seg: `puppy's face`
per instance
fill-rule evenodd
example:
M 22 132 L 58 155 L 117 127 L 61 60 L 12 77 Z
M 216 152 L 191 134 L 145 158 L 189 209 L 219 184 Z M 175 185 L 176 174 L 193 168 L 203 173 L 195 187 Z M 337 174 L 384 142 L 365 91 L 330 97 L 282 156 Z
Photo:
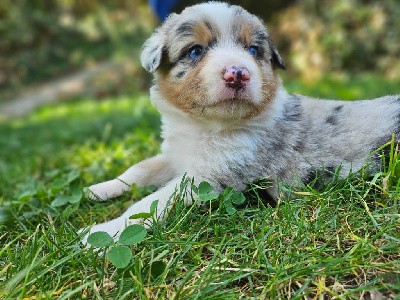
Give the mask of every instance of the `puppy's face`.
M 267 30 L 260 20 L 240 7 L 217 2 L 211 2 L 190 7 L 186 9 L 179 15 L 173 14 L 167 20 L 150 38 L 145 44 L 141 57 L 143 67 L 150 72 L 154 72 L 156 84 L 164 100 L 186 113 L 196 118 L 218 120 L 247 119 L 256 116 L 267 108 L 275 94 L 278 82 L 274 72 L 274 68 L 284 68 L 281 58 L 272 43 Z

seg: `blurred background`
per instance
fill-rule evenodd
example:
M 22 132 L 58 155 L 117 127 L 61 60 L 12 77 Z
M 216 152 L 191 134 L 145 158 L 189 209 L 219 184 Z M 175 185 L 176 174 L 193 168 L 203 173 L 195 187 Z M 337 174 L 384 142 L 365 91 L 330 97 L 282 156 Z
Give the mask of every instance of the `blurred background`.
M 181 11 L 185 6 L 200 2 L 191 0 L 171 1 L 153 1 L 139 0 L 120 0 L 110 1 L 88 0 L 1 0 L 0 8 L 0 103 L 22 100 L 26 95 L 37 98 L 65 98 L 82 94 L 100 98 L 136 90 L 147 90 L 151 77 L 141 69 L 139 60 L 140 46 L 168 11 Z M 316 82 L 327 77 L 348 80 L 355 76 L 375 75 L 384 80 L 400 80 L 400 4 L 398 0 L 373 1 L 369 0 L 274 0 L 264 1 L 241 0 L 230 2 L 242 6 L 265 20 L 286 63 L 288 71 L 283 74 L 288 80 L 293 79 L 309 83 Z M 52 93 L 43 91 L 43 87 L 56 89 Z M 71 79 L 64 82 L 60 79 Z

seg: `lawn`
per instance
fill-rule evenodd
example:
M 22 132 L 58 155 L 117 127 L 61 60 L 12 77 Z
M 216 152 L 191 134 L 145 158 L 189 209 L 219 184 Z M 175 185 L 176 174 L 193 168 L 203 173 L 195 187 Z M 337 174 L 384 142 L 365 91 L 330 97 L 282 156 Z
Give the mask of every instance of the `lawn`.
M 274 205 L 263 200 L 263 182 L 255 183 L 244 193 L 247 201 L 228 210 L 224 200 L 208 202 L 203 206 L 183 207 L 179 200 L 165 224 L 155 223 L 141 242 L 130 246 L 132 258 L 126 268 L 116 268 L 107 255 L 81 247 L 78 231 L 82 227 L 118 216 L 128 206 L 150 192 L 152 187 L 136 188 L 113 201 L 102 203 L 93 202 L 82 195 L 82 187 L 115 177 L 132 164 L 157 153 L 160 145 L 159 114 L 149 103 L 147 94 L 132 92 L 126 95 L 100 100 L 84 98 L 48 105 L 23 118 L 1 121 L 0 128 L 0 299 L 278 299 L 376 299 L 395 298 L 400 292 L 400 242 L 399 181 L 400 159 L 395 148 L 391 154 L 391 162 L 373 177 L 360 172 L 343 179 L 335 179 L 318 191 L 309 186 L 293 191 L 293 200 L 281 199 Z M 388 93 L 400 93 L 399 82 L 390 82 L 371 76 L 347 81 L 328 79 L 311 84 L 292 81 L 287 84 L 289 91 L 330 98 L 370 98 Z

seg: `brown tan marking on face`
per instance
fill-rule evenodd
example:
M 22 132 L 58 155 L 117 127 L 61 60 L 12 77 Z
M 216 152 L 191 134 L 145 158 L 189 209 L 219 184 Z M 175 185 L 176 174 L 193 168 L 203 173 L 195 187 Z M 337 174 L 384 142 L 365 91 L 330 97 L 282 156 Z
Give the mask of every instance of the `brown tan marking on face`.
M 209 46 L 212 42 L 216 40 L 216 33 L 211 26 L 211 24 L 204 20 L 202 21 L 196 22 L 196 24 L 193 29 L 193 36 L 195 41 L 204 46 Z
M 237 21 L 238 23 L 237 25 L 233 27 L 234 33 L 233 31 L 234 36 L 238 36 L 238 42 L 239 42 L 244 46 L 249 46 L 253 43 L 254 39 L 254 34 L 253 36 L 254 30 L 254 25 L 247 21 L 248 20 L 243 20 L 243 16 Z
M 200 105 L 201 105 L 201 99 L 205 99 L 207 96 L 203 87 L 201 77 L 199 73 L 202 66 L 205 62 L 203 60 L 198 63 L 197 67 L 192 70 L 187 72 L 186 76 L 183 77 L 182 80 L 178 80 L 169 72 L 159 73 L 158 81 L 158 85 L 161 93 L 162 93 L 166 100 L 173 104 L 176 107 L 182 110 L 187 113 L 191 113 L 192 110 Z
M 197 62 L 192 62 L 186 57 L 188 48 L 194 45 L 201 45 L 206 49 L 217 37 L 217 30 L 206 20 L 195 21 L 191 20 L 180 23 L 175 26 L 175 30 L 176 34 L 170 43 L 171 47 L 169 48 L 170 60 L 175 61 L 179 56 L 179 60 L 167 68 L 161 68 L 158 72 L 158 81 L 159 89 L 166 99 L 176 107 L 188 113 L 199 113 L 198 111 L 202 109 L 203 101 L 207 96 L 201 77 L 199 73 L 206 63 L 205 57 Z M 179 44 L 175 37 L 179 35 Z M 178 46 L 181 53 L 177 54 Z M 179 73 L 184 74 L 179 77 Z

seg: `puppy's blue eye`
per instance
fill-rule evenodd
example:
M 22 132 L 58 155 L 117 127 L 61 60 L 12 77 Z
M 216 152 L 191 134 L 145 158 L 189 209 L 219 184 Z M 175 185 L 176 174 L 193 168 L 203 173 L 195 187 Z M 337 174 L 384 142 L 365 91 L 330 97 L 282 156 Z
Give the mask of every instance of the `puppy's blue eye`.
M 195 45 L 191 47 L 188 52 L 188 57 L 193 60 L 197 59 L 199 57 L 204 54 L 205 50 L 202 46 L 198 45 Z
M 250 46 L 248 49 L 249 52 L 252 56 L 257 57 L 259 53 L 258 51 L 258 47 L 256 46 Z

